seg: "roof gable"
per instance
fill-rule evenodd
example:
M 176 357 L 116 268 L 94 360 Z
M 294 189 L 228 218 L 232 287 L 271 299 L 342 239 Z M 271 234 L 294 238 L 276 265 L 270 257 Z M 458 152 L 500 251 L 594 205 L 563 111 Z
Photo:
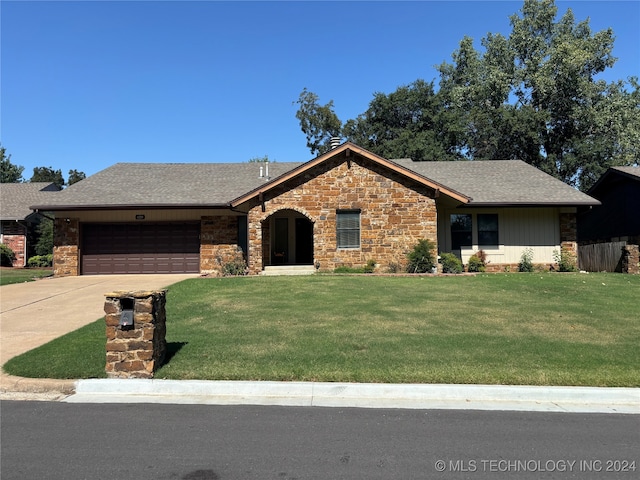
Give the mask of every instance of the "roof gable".
M 347 142 L 312 160 L 298 166 L 265 184 L 254 189 L 236 198 L 230 202 L 233 208 L 245 202 L 279 186 L 293 178 L 299 176 L 321 164 L 340 155 L 344 155 L 347 162 L 352 155 L 358 155 L 385 167 L 391 170 L 450 197 L 462 203 L 467 203 L 471 199 L 466 195 L 449 187 L 444 184 L 426 177 L 415 171 L 397 163 L 386 159 L 377 155 L 350 142 Z
M 55 183 L 47 182 L 27 182 L 23 183 L 4 183 L 0 184 L 0 218 L 3 220 L 23 220 L 33 213 L 29 207 L 33 204 L 49 200 L 59 194 L 59 188 Z
M 615 167 L 610 167 L 596 182 L 587 192 L 591 195 L 596 194 L 604 186 L 615 178 L 622 178 L 627 179 L 633 182 L 634 181 L 640 182 L 640 166 L 619 166 Z

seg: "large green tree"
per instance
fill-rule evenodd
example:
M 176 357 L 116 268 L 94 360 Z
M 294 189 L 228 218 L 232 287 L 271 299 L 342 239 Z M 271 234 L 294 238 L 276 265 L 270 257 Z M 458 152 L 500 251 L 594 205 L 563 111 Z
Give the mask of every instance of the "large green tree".
M 0 183 L 18 183 L 23 181 L 22 174 L 24 167 L 12 164 L 11 159 L 11 154 L 7 155 L 5 147 L 0 144 Z
M 396 91 L 389 94 L 375 93 L 367 111 L 355 119 L 346 121 L 342 131 L 344 137 L 386 158 L 412 158 L 422 160 L 449 160 L 461 157 L 456 147 L 456 123 L 441 104 L 439 96 L 435 93 L 433 83 L 417 80 L 411 84 L 399 87 Z
M 520 158 L 569 184 L 586 190 L 610 165 L 631 164 L 638 161 L 637 139 L 640 126 L 640 111 L 638 103 L 638 86 L 635 79 L 610 83 L 596 79 L 598 75 L 615 64 L 613 55 L 614 35 L 611 29 L 592 33 L 588 20 L 576 22 L 570 9 L 557 21 L 557 6 L 553 0 L 525 0 L 521 11 L 510 18 L 512 29 L 509 37 L 490 34 L 482 40 L 483 52 L 475 51 L 471 39 L 464 37 L 453 57 L 453 63 L 440 65 L 440 92 L 463 119 L 464 141 L 461 146 L 470 158 Z
M 33 170 L 33 174 L 29 182 L 50 182 L 55 183 L 58 187 L 62 188 L 65 184 L 65 182 L 60 169 L 55 170 L 51 167 L 35 167 Z
M 340 136 L 342 128 L 342 123 L 335 113 L 332 100 L 323 106 L 318 103 L 319 99 L 318 95 L 304 88 L 296 102 L 299 106 L 296 116 L 300 123 L 301 129 L 307 139 L 307 146 L 313 155 L 318 155 L 324 153 L 330 149 L 331 138 Z
M 592 33 L 588 20 L 577 22 L 570 8 L 559 18 L 554 0 L 524 0 L 521 10 L 510 17 L 511 33 L 507 36 L 490 33 L 480 41 L 480 49 L 475 48 L 473 39 L 465 36 L 452 56 L 452 62 L 438 65 L 439 87 L 436 92 L 433 83 L 418 80 L 389 94 L 375 93 L 367 111 L 355 118 L 342 123 L 335 114 L 332 101 L 323 106 L 318 103 L 318 96 L 305 89 L 300 96 L 297 116 L 312 153 L 321 153 L 329 148 L 330 138 L 338 134 L 388 158 L 410 157 L 416 160 L 487 159 L 521 159 L 570 184 L 586 191 L 609 166 L 638 164 L 640 156 L 640 95 L 636 77 L 608 83 L 597 76 L 616 63 L 613 55 L 614 37 L 612 29 Z

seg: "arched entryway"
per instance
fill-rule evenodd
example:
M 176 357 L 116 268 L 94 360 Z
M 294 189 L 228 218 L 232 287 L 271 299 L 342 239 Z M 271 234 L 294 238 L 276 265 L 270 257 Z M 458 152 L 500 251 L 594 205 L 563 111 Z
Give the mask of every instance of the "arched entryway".
M 301 213 L 290 209 L 284 209 L 273 214 L 264 220 L 262 230 L 263 260 L 265 266 L 286 265 L 313 265 L 313 222 L 307 217 Z

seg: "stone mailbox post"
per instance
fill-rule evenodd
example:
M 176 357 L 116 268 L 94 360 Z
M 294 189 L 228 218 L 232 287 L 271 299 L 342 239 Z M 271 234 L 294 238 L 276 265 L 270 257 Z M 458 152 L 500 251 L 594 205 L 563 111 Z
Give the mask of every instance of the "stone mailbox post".
M 166 290 L 158 291 L 119 291 L 106 294 L 106 300 L 104 304 L 106 328 L 106 373 L 109 378 L 153 378 L 155 372 L 162 364 L 166 351 L 166 315 L 165 310 Z

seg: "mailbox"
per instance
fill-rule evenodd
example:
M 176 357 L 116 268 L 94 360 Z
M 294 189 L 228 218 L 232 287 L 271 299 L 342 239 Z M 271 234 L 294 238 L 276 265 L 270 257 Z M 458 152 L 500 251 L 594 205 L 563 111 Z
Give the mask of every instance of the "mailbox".
M 122 328 L 134 328 L 134 298 L 120 298 L 121 308 L 121 315 L 119 325 Z

